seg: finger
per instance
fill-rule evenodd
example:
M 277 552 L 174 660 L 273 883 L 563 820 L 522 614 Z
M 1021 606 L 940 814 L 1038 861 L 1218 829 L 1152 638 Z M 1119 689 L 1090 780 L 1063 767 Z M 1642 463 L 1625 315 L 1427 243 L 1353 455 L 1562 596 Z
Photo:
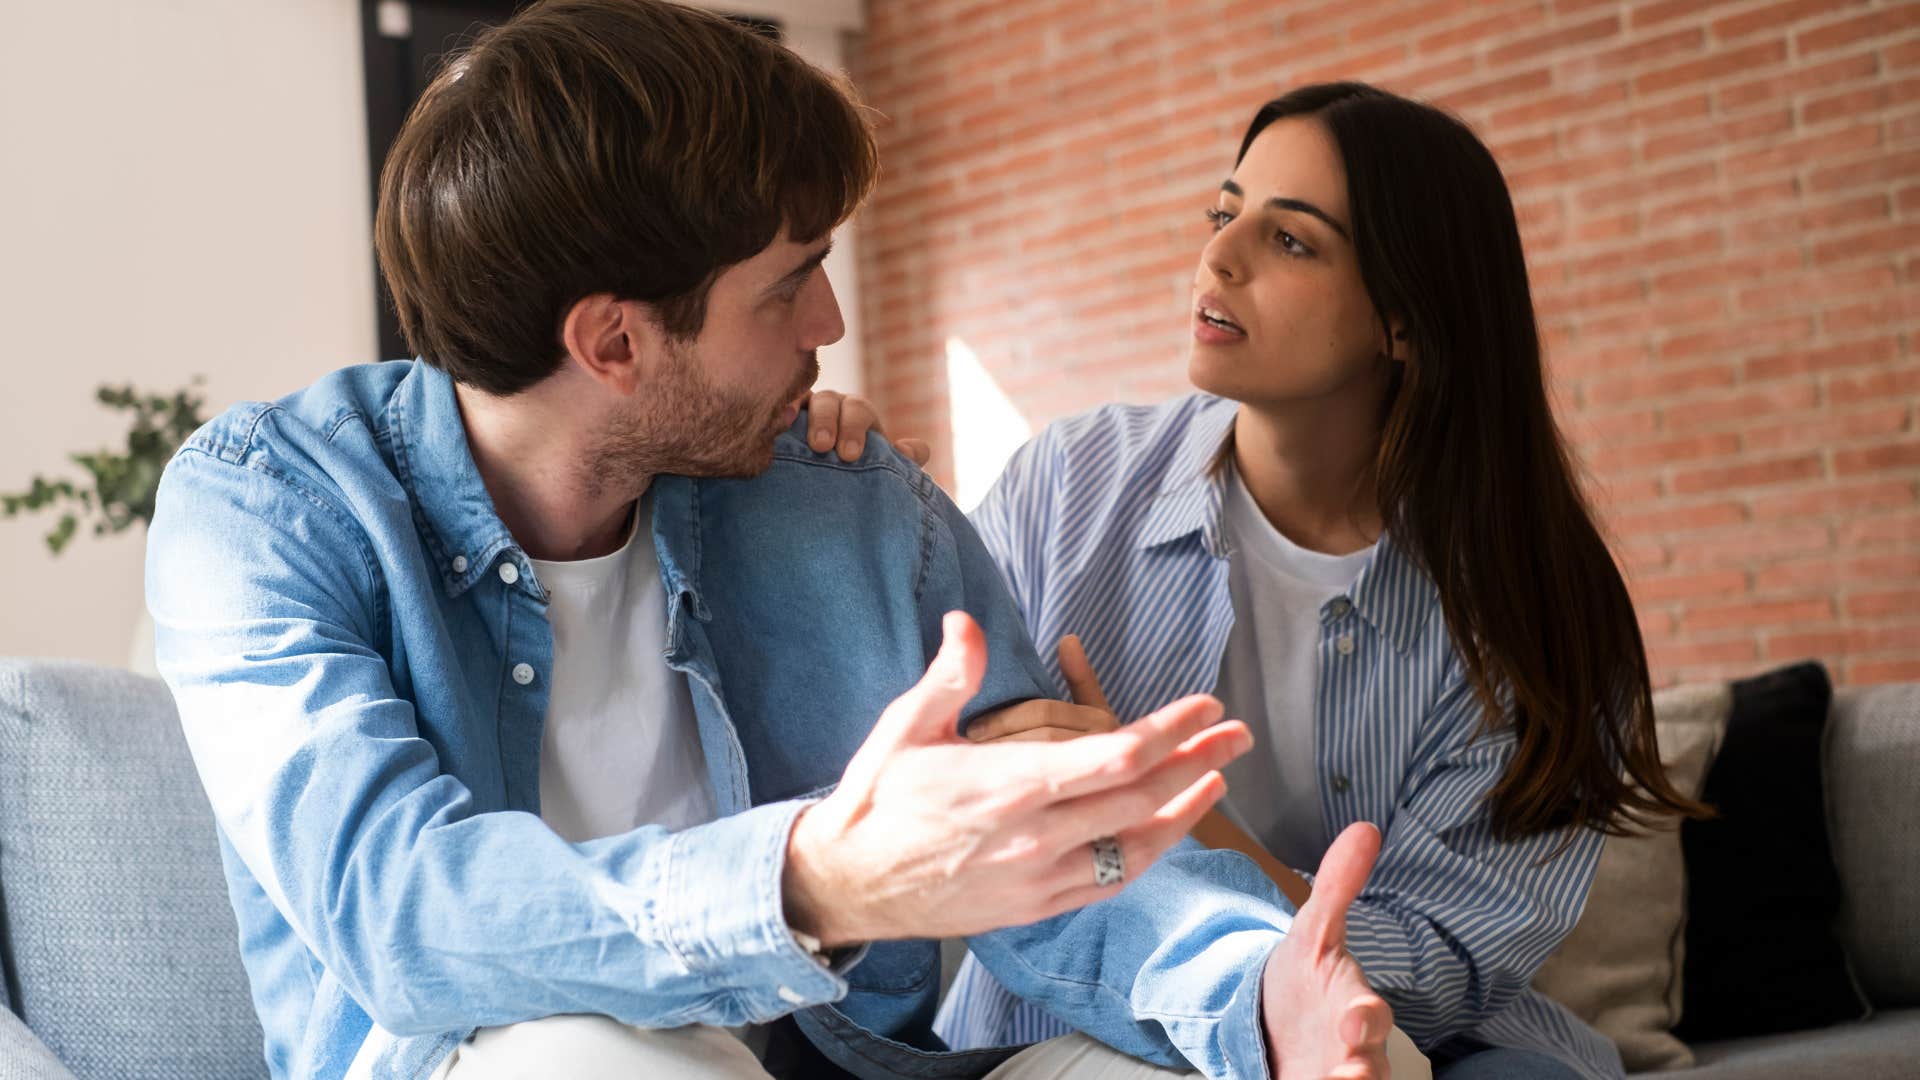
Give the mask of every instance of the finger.
M 968 737 L 976 741 L 987 742 L 1062 742 L 1084 736 L 1087 732 L 1069 728 L 1046 726 L 1013 732 L 988 739 L 979 739 L 970 731 Z
M 1188 739 L 1219 722 L 1223 709 L 1218 700 L 1206 695 L 1193 695 L 1175 702 L 1124 727 L 1034 752 L 1023 769 L 1024 775 L 1040 783 L 1059 801 L 1131 783 L 1159 764 Z
M 1113 713 L 1078 635 L 1069 634 L 1061 638 L 1057 646 L 1057 656 L 1062 674 L 1076 703 Z
M 1306 940 L 1317 951 L 1328 951 L 1345 946 L 1347 911 L 1363 887 L 1381 848 L 1381 833 L 1371 823 L 1355 822 L 1337 837 L 1321 861 L 1309 902 L 1302 907 L 1291 932 L 1308 934 Z
M 1384 1000 L 1376 994 L 1362 994 L 1349 1001 L 1343 1010 L 1337 1025 L 1340 1039 L 1350 1052 L 1363 1053 L 1375 1050 L 1384 1050 L 1388 1034 L 1392 1029 L 1391 1009 Z
M 1100 836 L 1119 832 L 1156 821 L 1164 806 L 1209 774 L 1217 771 L 1252 747 L 1252 738 L 1243 725 L 1231 722 L 1210 728 L 1187 742 L 1173 755 L 1133 784 L 1094 793 L 1050 807 L 1042 830 L 1047 842 L 1062 852 L 1076 848 Z
M 837 439 L 841 424 L 842 395 L 832 390 L 815 390 L 809 399 L 809 446 L 816 452 L 824 453 L 833 447 Z
M 930 444 L 924 440 L 913 438 L 902 438 L 894 441 L 894 446 L 903 453 L 917 465 L 923 468 L 928 464 L 931 456 Z
M 1072 910 L 1119 893 L 1128 881 L 1136 879 L 1190 830 L 1192 823 L 1207 813 L 1228 790 L 1225 782 L 1218 772 L 1210 772 L 1166 804 L 1149 824 L 1114 834 L 1121 851 L 1124 876 L 1121 882 L 1103 886 L 1095 884 L 1091 842 L 1063 854 L 1054 874 L 1061 887 L 1051 902 L 1052 914 Z
M 1022 731 L 1046 727 L 1069 729 L 1081 734 L 1111 730 L 1110 716 L 1098 710 L 1048 699 L 1036 699 L 991 711 L 975 718 L 968 725 L 967 736 L 974 741 L 993 741 Z
M 986 668 L 987 653 L 983 630 L 965 611 L 949 611 L 944 617 L 942 646 L 917 684 L 888 706 L 882 721 L 896 729 L 898 742 L 927 742 L 956 736 L 959 709 L 977 693 Z
M 1362 1056 L 1335 1066 L 1327 1072 L 1325 1080 L 1387 1080 L 1392 1075 L 1386 1055 L 1382 1052 Z
M 863 452 L 868 431 L 884 434 L 878 415 L 870 403 L 856 395 L 847 395 L 841 412 L 838 453 L 843 460 L 849 462 L 857 460 Z

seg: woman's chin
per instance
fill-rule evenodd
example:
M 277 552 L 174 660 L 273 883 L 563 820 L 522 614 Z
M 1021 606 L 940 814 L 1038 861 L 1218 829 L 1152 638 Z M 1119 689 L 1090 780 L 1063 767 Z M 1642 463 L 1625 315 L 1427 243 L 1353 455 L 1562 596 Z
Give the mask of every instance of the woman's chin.
M 1222 357 L 1206 347 L 1196 345 L 1189 351 L 1187 377 L 1195 389 L 1220 397 L 1244 401 L 1249 393 L 1259 396 L 1257 388 L 1249 384 L 1248 374 L 1241 369 L 1241 364 L 1233 362 L 1236 358 Z

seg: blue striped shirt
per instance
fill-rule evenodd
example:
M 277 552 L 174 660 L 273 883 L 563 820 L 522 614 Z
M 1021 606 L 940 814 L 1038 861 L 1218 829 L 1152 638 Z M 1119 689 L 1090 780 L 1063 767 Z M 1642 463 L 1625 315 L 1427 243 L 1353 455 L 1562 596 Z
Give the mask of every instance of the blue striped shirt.
M 1323 605 L 1315 726 L 1321 809 L 1328 838 L 1358 820 L 1379 825 L 1385 841 L 1370 882 L 1348 915 L 1349 948 L 1394 1010 L 1397 1023 L 1425 1050 L 1462 1034 L 1492 1045 L 1538 1049 L 1565 1060 L 1592 1080 L 1612 1080 L 1624 1074 L 1614 1045 L 1528 985 L 1534 973 L 1578 920 L 1604 838 L 1582 829 L 1557 857 L 1562 831 L 1504 843 L 1492 831 L 1484 799 L 1513 753 L 1510 727 L 1488 734 L 1429 577 L 1385 537 L 1349 592 Z M 1180 696 L 1214 689 L 1233 619 L 1222 511 L 1223 478 L 1213 465 L 1232 426 L 1236 404 L 1207 395 L 1192 395 L 1155 407 L 1108 406 L 1053 424 L 1018 453 L 973 518 L 1050 666 L 1053 642 L 1065 633 L 1079 634 L 1118 717 L 1128 721 Z M 1036 1041 L 1070 1030 L 1053 1017 L 1013 997 L 969 957 L 943 1007 L 936 1029 L 955 1049 Z

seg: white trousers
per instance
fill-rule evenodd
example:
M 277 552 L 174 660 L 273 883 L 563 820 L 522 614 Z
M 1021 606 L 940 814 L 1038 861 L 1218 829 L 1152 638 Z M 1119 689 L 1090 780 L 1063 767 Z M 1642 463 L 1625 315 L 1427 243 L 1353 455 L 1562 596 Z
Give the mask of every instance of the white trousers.
M 636 1028 L 602 1016 L 563 1015 L 477 1031 L 433 1074 L 432 1080 L 540 1080 L 560 1076 L 575 1080 L 649 1080 L 658 1076 L 678 1080 L 770 1080 L 753 1050 L 730 1031 L 705 1025 L 660 1030 Z M 989 1075 L 988 1080 L 1153 1080 L 1198 1075 L 1155 1066 L 1124 1055 L 1080 1033 L 1037 1044 L 1014 1056 Z M 1396 1027 L 1388 1047 L 1393 1080 L 1425 1080 L 1431 1075 L 1426 1060 Z

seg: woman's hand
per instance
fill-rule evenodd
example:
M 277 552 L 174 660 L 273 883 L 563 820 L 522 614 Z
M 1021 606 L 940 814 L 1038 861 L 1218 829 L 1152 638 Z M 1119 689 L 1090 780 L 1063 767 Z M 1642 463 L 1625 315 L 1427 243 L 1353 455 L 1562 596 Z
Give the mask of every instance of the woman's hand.
M 1067 635 L 1056 645 L 1060 666 L 1073 698 L 1072 704 L 1037 698 L 978 716 L 967 729 L 967 737 L 975 742 L 1008 741 L 1063 741 L 1084 735 L 1112 731 L 1119 726 L 1077 636 Z
M 870 402 L 857 395 L 846 395 L 830 390 L 816 390 L 810 396 L 808 405 L 809 421 L 809 445 L 816 452 L 823 453 L 836 448 L 843 461 L 851 462 L 859 459 L 868 431 L 885 435 L 879 416 Z M 894 446 L 923 469 L 930 457 L 930 446 L 921 439 L 903 438 L 891 441 Z
M 1061 637 L 1057 649 L 1060 670 L 1070 689 L 1073 704 L 1041 700 L 1027 702 L 978 717 L 966 734 L 975 741 L 1011 740 L 1059 741 L 1097 732 L 1113 730 L 1119 725 L 1080 640 L 1074 634 Z M 1307 880 L 1267 851 L 1261 843 L 1215 808 L 1208 811 L 1191 830 L 1192 838 L 1207 847 L 1233 849 L 1252 859 L 1297 908 L 1305 904 L 1312 892 Z

